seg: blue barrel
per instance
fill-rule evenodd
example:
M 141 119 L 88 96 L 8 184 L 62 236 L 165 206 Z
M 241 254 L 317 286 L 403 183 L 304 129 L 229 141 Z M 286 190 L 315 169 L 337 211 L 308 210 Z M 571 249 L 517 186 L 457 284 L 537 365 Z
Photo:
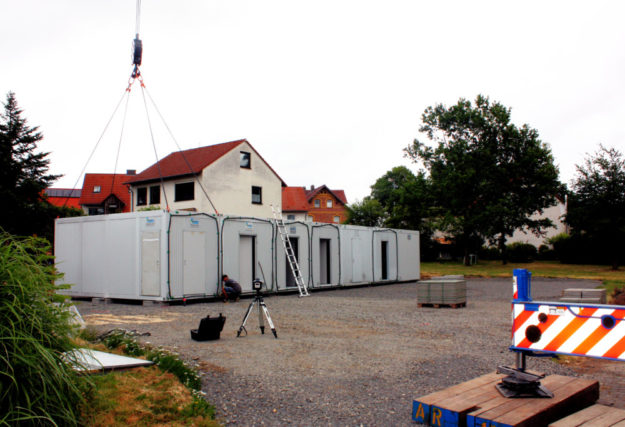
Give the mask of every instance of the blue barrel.
M 513 269 L 513 275 L 516 279 L 517 283 L 517 291 L 518 295 L 517 300 L 524 301 L 532 301 L 531 296 L 531 273 L 526 269 Z

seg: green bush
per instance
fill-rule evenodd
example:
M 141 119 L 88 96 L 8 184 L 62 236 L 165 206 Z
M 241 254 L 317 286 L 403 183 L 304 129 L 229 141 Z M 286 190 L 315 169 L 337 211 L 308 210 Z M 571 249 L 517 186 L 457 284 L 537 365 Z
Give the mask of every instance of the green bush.
M 507 245 L 506 249 L 509 261 L 512 262 L 524 263 L 531 262 L 535 260 L 537 255 L 537 250 L 535 246 L 531 244 L 527 243 L 519 242 L 515 242 Z
M 76 374 L 62 354 L 75 348 L 70 336 L 77 331 L 72 325 L 66 297 L 58 295 L 56 291 L 67 286 L 55 285 L 60 276 L 55 269 L 47 240 L 35 238 L 17 238 L 4 232 L 0 233 L 0 425 L 77 425 L 80 413 L 78 409 L 84 398 L 83 393 L 87 390 L 88 380 Z
M 550 246 L 543 244 L 539 246 L 538 251 L 537 259 L 539 260 L 546 261 L 552 261 L 557 259 L 556 253 Z
M 104 335 L 99 339 L 110 349 L 122 348 L 124 353 L 134 357 L 145 356 L 147 360 L 153 361 L 158 367 L 164 371 L 170 372 L 178 378 L 182 384 L 193 390 L 199 391 L 201 388 L 201 380 L 196 370 L 192 369 L 181 360 L 177 354 L 174 354 L 160 348 L 153 348 L 149 346 L 143 346 L 134 338 L 133 334 L 121 329 L 115 329 Z
M 500 250 L 496 247 L 492 246 L 488 247 L 484 246 L 478 251 L 478 258 L 484 260 L 500 260 L 501 258 L 501 254 Z

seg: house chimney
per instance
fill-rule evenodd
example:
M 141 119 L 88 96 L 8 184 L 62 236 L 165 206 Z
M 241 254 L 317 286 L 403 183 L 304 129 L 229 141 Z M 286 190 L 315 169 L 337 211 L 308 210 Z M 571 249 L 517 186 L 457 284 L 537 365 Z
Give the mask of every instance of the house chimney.
M 136 175 L 136 170 L 134 169 L 129 169 L 126 171 L 126 175 Z
M 311 185 L 310 190 L 311 192 L 314 191 L 315 188 L 314 185 Z

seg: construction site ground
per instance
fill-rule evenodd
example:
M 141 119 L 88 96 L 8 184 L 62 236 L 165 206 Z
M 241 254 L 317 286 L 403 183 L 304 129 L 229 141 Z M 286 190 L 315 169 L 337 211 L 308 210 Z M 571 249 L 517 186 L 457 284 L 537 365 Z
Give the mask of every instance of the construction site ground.
M 300 298 L 295 294 L 266 296 L 265 301 L 278 333 L 276 340 L 268 329 L 261 336 L 256 306 L 246 325 L 249 335 L 237 338 L 237 332 L 252 298 L 243 298 L 237 302 L 208 302 L 179 305 L 156 304 L 152 305 L 76 302 L 87 324 L 102 332 L 118 327 L 151 335 L 138 338 L 144 342 L 174 350 L 201 370 L 207 399 L 216 406 L 219 419 L 226 425 L 276 425 L 387 426 L 416 425 L 410 420 L 413 399 L 496 370 L 499 365 L 514 366 L 514 354 L 510 352 L 512 279 L 467 279 L 467 307 L 451 308 L 418 307 L 416 283 L 409 283 L 315 291 L 308 297 Z M 566 357 L 558 360 L 529 358 L 527 368 L 545 373 L 588 377 L 600 380 L 601 392 L 600 403 L 625 409 L 625 363 L 593 359 Z M 565 288 L 595 288 L 600 284 L 595 281 L 533 278 L 532 283 L 533 300 L 556 301 Z M 227 318 L 220 340 L 200 342 L 191 340 L 190 330 L 198 327 L 201 318 L 207 315 L 217 316 L 221 313 Z

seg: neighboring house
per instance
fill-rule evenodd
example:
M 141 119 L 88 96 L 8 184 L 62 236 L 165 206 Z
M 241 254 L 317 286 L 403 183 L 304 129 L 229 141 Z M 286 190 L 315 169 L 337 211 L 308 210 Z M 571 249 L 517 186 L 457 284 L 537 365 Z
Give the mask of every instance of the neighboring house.
M 316 188 L 312 185 L 309 191 L 304 187 L 287 187 L 282 189 L 283 217 L 288 220 L 295 220 L 331 223 L 343 223 L 347 218 L 347 213 L 346 209 L 347 201 L 345 194 L 343 190 L 331 190 L 327 186 L 323 185 Z
M 81 194 L 81 189 L 51 188 L 47 188 L 44 192 L 46 196 L 46 200 L 51 204 L 55 206 L 62 207 L 68 207 L 72 208 L 81 209 L 79 201 Z
M 176 152 L 170 154 L 152 166 L 125 181 L 130 187 L 132 194 L 132 211 L 147 207 L 159 207 L 165 209 L 184 211 L 215 213 L 215 209 L 220 214 L 268 218 L 272 217 L 271 204 L 277 209 L 281 209 L 281 188 L 286 185 L 246 139 Z
M 564 217 L 567 212 L 567 204 L 565 199 L 558 199 L 557 205 L 544 209 L 543 213 L 541 214 L 536 213 L 531 216 L 532 219 L 547 218 L 551 220 L 554 226 L 549 228 L 545 229 L 545 235 L 541 236 L 537 236 L 531 232 L 518 229 L 514 232 L 512 236 L 507 239 L 506 243 L 509 244 L 515 242 L 529 243 L 537 247 L 537 248 L 546 243 L 547 240 L 552 237 L 559 234 L 568 232 L 568 228 L 564 221 Z
M 128 187 L 125 183 L 132 175 L 126 174 L 97 174 L 87 173 L 85 176 L 79 202 L 81 208 L 89 215 L 95 215 L 119 213 L 131 211 L 131 199 Z

